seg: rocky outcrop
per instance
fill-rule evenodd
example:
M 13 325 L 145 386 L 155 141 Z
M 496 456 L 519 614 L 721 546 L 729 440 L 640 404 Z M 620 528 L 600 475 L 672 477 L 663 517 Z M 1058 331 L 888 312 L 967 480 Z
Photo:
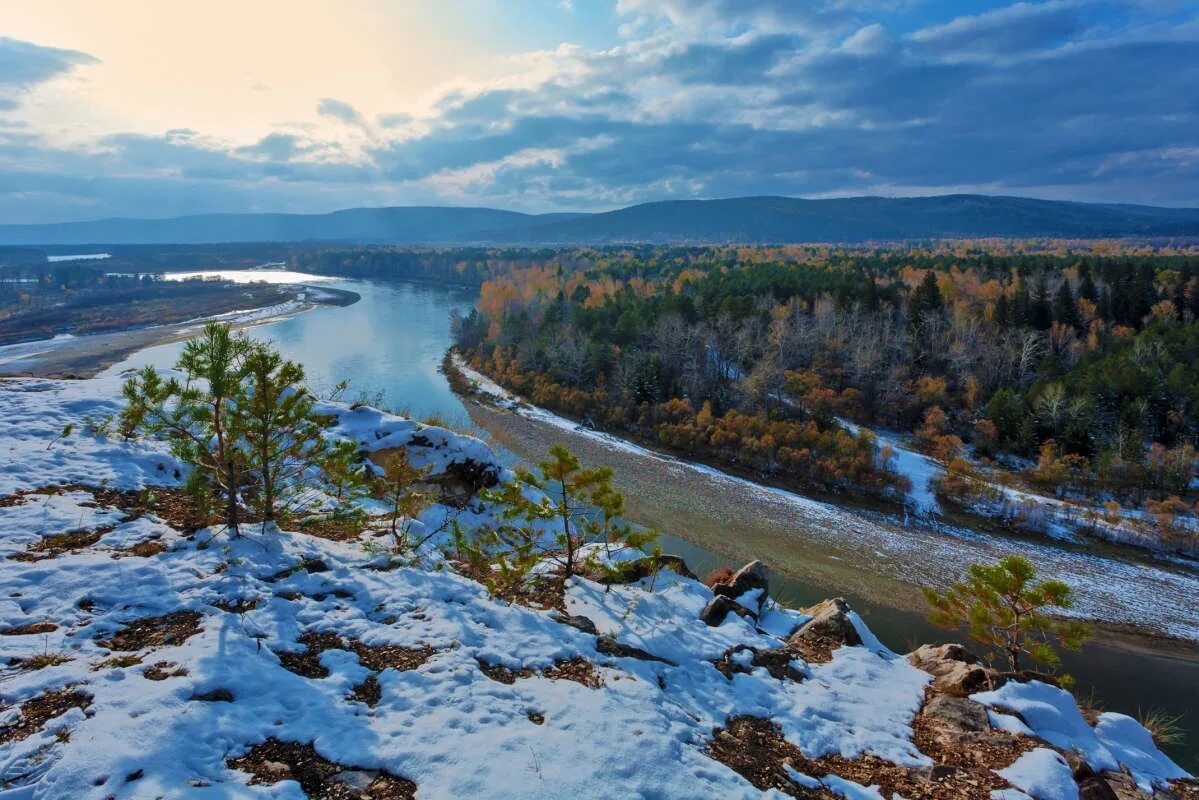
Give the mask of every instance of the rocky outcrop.
M 756 622 L 760 615 L 769 596 L 770 569 L 764 562 L 756 560 L 747 564 L 726 579 L 717 582 L 712 585 L 714 595 L 702 611 L 700 617 L 708 626 L 717 626 L 723 623 L 730 612 L 749 617 Z
M 849 615 L 851 608 L 845 598 L 831 598 L 811 607 L 801 610 L 811 618 L 787 639 L 788 646 L 803 655 L 808 661 L 823 662 L 830 660 L 832 651 L 841 646 L 862 644 L 862 640 Z
M 960 697 L 964 697 L 977 692 L 997 689 L 1007 680 L 998 671 L 982 664 L 979 658 L 968 651 L 960 644 L 951 643 L 937 646 L 923 645 L 908 656 L 910 663 L 934 677 L 932 685 L 935 690 Z
M 765 668 L 772 677 L 780 680 L 803 681 L 806 676 L 793 665 L 794 653 L 785 647 L 766 649 L 761 649 L 746 645 L 737 645 L 726 650 L 715 663 L 716 669 L 729 678 L 738 673 L 750 673 L 757 667 Z

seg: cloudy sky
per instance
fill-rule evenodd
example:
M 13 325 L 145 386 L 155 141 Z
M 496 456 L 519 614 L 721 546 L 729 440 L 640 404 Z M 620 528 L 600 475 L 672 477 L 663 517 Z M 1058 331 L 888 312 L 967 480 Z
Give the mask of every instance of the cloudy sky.
M 1199 206 L 1199 5 L 1191 0 L 1056 0 L 1018 3 L 969 0 L 306 0 L 6 0 L 0 4 L 0 223 L 230 211 L 325 211 L 349 206 L 403 204 L 487 205 L 529 211 L 611 208 L 645 200 L 768 194 L 818 197 L 861 194 L 914 195 L 963 191 L 1099 201 Z

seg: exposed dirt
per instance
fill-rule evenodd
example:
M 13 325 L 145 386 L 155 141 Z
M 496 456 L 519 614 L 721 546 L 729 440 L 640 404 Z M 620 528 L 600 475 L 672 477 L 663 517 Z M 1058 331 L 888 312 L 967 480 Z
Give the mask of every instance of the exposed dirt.
M 24 552 L 10 554 L 8 558 L 16 561 L 35 562 L 56 557 L 69 552 L 78 552 L 92 546 L 106 533 L 113 530 L 115 526 L 104 526 L 94 529 L 83 529 L 45 537 L 29 546 Z
M 242 598 L 235 600 L 221 599 L 211 603 L 212 606 L 228 613 L 242 614 L 257 608 L 260 603 L 260 598 L 255 597 L 250 599 Z
M 126 549 L 122 552 L 131 556 L 138 557 L 152 557 L 166 551 L 168 548 L 166 544 L 157 540 L 147 540 L 136 544 Z
M 150 514 L 156 516 L 172 527 L 188 535 L 201 528 L 221 523 L 220 517 L 215 515 L 203 515 L 196 509 L 194 500 L 184 489 L 174 486 L 149 486 L 141 490 L 124 490 L 80 484 L 63 484 L 24 490 L 0 499 L 0 507 L 22 504 L 29 495 L 54 495 L 76 491 L 89 493 L 95 499 L 84 506 L 121 510 L 126 514 L 126 521 Z
M 172 662 L 166 661 L 160 661 L 146 668 L 143 672 L 143 676 L 149 680 L 160 681 L 173 677 L 182 677 L 188 675 L 188 669 Z
M 276 651 L 276 654 L 285 668 L 304 677 L 313 678 L 328 678 L 329 672 L 320 662 L 320 656 L 325 650 L 338 649 L 354 653 L 364 667 L 376 672 L 388 669 L 403 671 L 417 669 L 438 651 L 426 644 L 416 648 L 397 645 L 367 645 L 355 639 L 344 640 L 337 634 L 330 632 L 310 632 L 302 635 L 298 641 L 307 648 L 301 652 Z
M 202 630 L 200 623 L 202 616 L 198 611 L 178 611 L 166 615 L 142 618 L 129 623 L 110 638 L 96 641 L 99 645 L 111 650 L 126 651 L 134 651 L 170 645 L 179 645 Z
M 824 788 L 815 790 L 797 785 L 787 774 L 786 766 L 818 779 L 831 774 L 868 786 L 876 784 L 885 798 L 897 793 L 913 800 L 924 798 L 931 800 L 989 800 L 991 791 L 1007 785 L 998 775 L 984 771 L 966 771 L 943 767 L 921 770 L 902 767 L 869 755 L 852 760 L 837 756 L 826 756 L 816 759 L 806 758 L 798 748 L 784 740 L 777 726 L 769 720 L 752 717 L 730 718 L 727 728 L 715 730 L 707 754 L 739 773 L 761 790 L 774 788 L 793 797 L 835 797 Z
M 346 698 L 352 701 L 364 702 L 368 707 L 375 707 L 382 697 L 382 689 L 376 676 L 372 674 L 366 677 L 363 682 L 354 687 L 352 691 Z
M 48 621 L 43 621 L 0 630 L 0 635 L 11 636 L 40 634 L 49 633 L 55 631 L 58 627 L 55 623 Z
M 532 586 L 527 586 L 519 590 L 502 591 L 495 596 L 508 603 L 539 610 L 554 609 L 566 614 L 564 591 L 564 582 L 560 576 L 553 575 L 540 577 L 534 581 Z M 459 573 L 485 586 L 490 575 L 488 570 L 476 568 L 465 561 L 454 562 L 455 568 Z
M 24 739 L 41 729 L 46 722 L 61 715 L 72 708 L 86 709 L 91 703 L 92 696 L 71 687 L 46 692 L 23 703 L 20 708 L 21 716 L 17 722 L 0 728 L 0 745 Z
M 560 661 L 538 672 L 530 667 L 514 670 L 501 665 L 478 661 L 480 670 L 489 678 L 498 682 L 510 685 L 521 679 L 531 678 L 538 674 L 553 680 L 569 680 L 590 688 L 598 688 L 604 685 L 603 679 L 592 663 L 581 657 L 577 657 L 569 660 Z
M 269 739 L 264 743 L 253 746 L 246 755 L 226 762 L 228 766 L 251 774 L 250 785 L 271 785 L 284 780 L 296 780 L 309 800 L 413 800 L 416 796 L 417 785 L 409 780 L 382 771 L 358 769 L 327 760 L 319 755 L 311 744 L 300 744 Z

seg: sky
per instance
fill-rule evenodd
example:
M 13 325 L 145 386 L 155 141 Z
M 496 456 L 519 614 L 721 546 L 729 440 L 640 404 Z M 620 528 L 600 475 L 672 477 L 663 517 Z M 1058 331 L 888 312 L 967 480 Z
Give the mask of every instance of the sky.
M 392 205 L 479 205 L 531 212 L 610 209 L 644 201 L 759 195 L 818 197 L 861 195 L 904 196 L 967 192 L 1199 207 L 1199 3 L 1192 0 L 1051 0 L 1044 2 L 897 0 L 246 0 L 3 0 L 0 4 L 0 224 L 253 211 L 323 212 L 346 207 Z

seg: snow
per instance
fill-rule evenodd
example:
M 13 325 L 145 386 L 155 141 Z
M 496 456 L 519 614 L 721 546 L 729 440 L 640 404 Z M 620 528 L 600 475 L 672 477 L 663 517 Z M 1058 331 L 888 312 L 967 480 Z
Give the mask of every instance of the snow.
M 941 509 L 934 492 L 932 482 L 944 474 L 944 468 L 936 460 L 905 446 L 901 443 L 901 437 L 896 434 L 871 429 L 881 447 L 888 447 L 892 457 L 891 466 L 895 472 L 909 479 L 911 486 L 907 494 L 907 501 L 916 513 L 925 516 L 940 515 Z M 857 437 L 860 432 L 860 426 L 839 417 L 837 423 Z
M 1040 739 L 1064 750 L 1078 752 L 1094 770 L 1118 770 L 1119 766 L 1114 756 L 1083 717 L 1073 697 L 1068 691 L 1037 681 L 1018 683 L 1013 681 L 1005 684 L 997 690 L 974 694 L 971 698 L 991 708 L 1016 712 Z
M 1118 713 L 1106 712 L 1101 714 L 1095 728 L 1096 736 L 1113 754 L 1117 760 L 1134 778 L 1143 791 L 1150 792 L 1154 786 L 1161 786 L 1171 780 L 1187 777 L 1187 773 L 1157 748 L 1149 731 L 1132 717 Z
M 595 638 L 553 620 L 549 613 L 498 603 L 473 581 L 436 568 L 375 569 L 383 562 L 360 542 L 337 543 L 296 533 L 182 536 L 152 514 L 134 519 L 100 505 L 90 491 L 34 492 L 0 509 L 0 542 L 9 554 L 49 534 L 78 529 L 107 530 L 93 546 L 30 564 L 0 558 L 0 612 L 9 626 L 51 619 L 59 626 L 49 633 L 0 637 L 0 659 L 59 652 L 69 660 L 37 670 L 7 670 L 2 694 L 13 722 L 18 705 L 49 690 L 75 686 L 92 697 L 87 711 L 71 710 L 28 738 L 0 746 L 0 772 L 12 782 L 0 797 L 75 798 L 181 796 L 208 782 L 213 797 L 300 797 L 297 785 L 251 786 L 224 762 L 270 737 L 313 744 L 324 758 L 355 767 L 382 768 L 417 782 L 422 797 L 625 797 L 762 796 L 741 777 L 702 752 L 714 729 L 736 713 L 780 719 L 786 736 L 810 754 L 876 755 L 910 764 L 925 762 L 911 743 L 911 724 L 928 677 L 899 658 L 862 647 L 841 648 L 828 664 L 794 666 L 811 677 L 800 683 L 775 679 L 762 667 L 727 680 L 711 663 L 732 647 L 774 648 L 806 617 L 769 605 L 770 635 L 737 616 L 715 629 L 697 619 L 711 592 L 699 583 L 666 571 L 643 585 L 606 587 L 576 578 L 568 589 L 569 609 L 590 616 L 602 631 L 671 663 L 601 655 Z M 158 442 L 121 442 L 82 430 L 81 417 L 115 414 L 118 381 L 107 379 L 80 382 L 6 381 L 0 394 L 1 493 L 71 483 L 134 489 L 176 482 L 183 472 Z M 467 458 L 492 465 L 495 458 L 481 441 L 370 409 L 323 404 L 318 410 L 337 418 L 328 435 L 352 439 L 368 450 L 409 445 L 414 463 L 438 469 Z M 298 639 L 308 631 L 330 631 L 365 643 L 433 647 L 436 653 L 416 670 L 378 674 L 383 697 L 374 710 L 344 697 L 369 673 L 353 653 L 329 649 L 320 658 L 330 676 L 307 679 L 284 669 L 275 653 L 303 649 Z M 98 643 L 134 620 L 183 610 L 200 613 L 200 633 L 140 654 L 140 665 L 102 666 L 114 653 Z M 479 661 L 538 670 L 577 656 L 594 663 L 605 684 L 600 690 L 537 676 L 505 685 L 481 673 Z M 152 682 L 142 672 L 159 660 L 186 667 L 187 675 Z M 116 552 L 152 538 L 169 545 L 165 552 L 145 559 Z M 257 607 L 240 614 L 221 611 L 214 602 L 258 599 Z M 321 559 L 329 569 L 274 577 L 307 559 Z M 217 688 L 233 693 L 231 704 L 193 699 Z M 55 441 L 67 421 L 79 432 Z M 545 716 L 543 725 L 528 721 L 531 711 Z
M 1015 763 L 1004 769 L 997 772 L 1000 776 L 1035 800 L 1077 800 L 1079 796 L 1079 789 L 1068 763 L 1058 752 L 1045 748 L 1039 748 L 1023 754 Z
M 420 797 L 773 798 L 704 753 L 713 731 L 738 714 L 768 717 L 807 758 L 873 756 L 915 769 L 932 763 L 913 744 L 912 722 L 931 677 L 884 647 L 855 614 L 850 617 L 865 645 L 837 648 L 827 663 L 790 662 L 804 681 L 779 680 L 753 662 L 751 650 L 773 650 L 808 617 L 767 600 L 759 626 L 735 614 L 715 628 L 698 620 L 711 590 L 669 570 L 632 585 L 607 587 L 578 577 L 568 581 L 565 608 L 593 620 L 600 633 L 652 657 L 604 655 L 596 637 L 556 621 L 550 612 L 504 604 L 433 557 L 396 567 L 368 538 L 339 543 L 287 531 L 231 537 L 211 530 L 187 538 L 151 513 L 131 520 L 84 489 L 46 491 L 46 486 L 73 484 L 131 489 L 176 483 L 184 472 L 159 442 L 109 440 L 81 423 L 117 412 L 118 380 L 108 378 L 77 382 L 21 380 L 0 382 L 0 498 L 23 489 L 36 490 L 0 507 L 0 622 L 5 628 L 52 620 L 58 627 L 46 633 L 1 636 L 3 725 L 20 719 L 19 705 L 50 690 L 76 687 L 92 698 L 86 711 L 72 708 L 29 737 L 0 745 L 1 798 L 303 797 L 297 784 L 254 785 L 225 762 L 268 738 L 312 744 L 321 756 L 349 767 L 383 769 L 416 782 Z M 1092 731 L 1067 693 L 1044 684 L 1011 685 L 977 697 L 1004 724 L 1003 708 L 1019 713 L 1036 736 L 1057 747 L 1080 750 L 1100 770 L 1123 763 L 1139 781 L 1161 782 L 1177 771 L 1131 719 L 1106 714 Z M 405 445 L 415 464 L 438 470 L 468 459 L 499 468 L 491 451 L 479 440 L 370 409 L 323 403 L 318 410 L 336 420 L 327 435 L 353 440 L 368 451 Z M 277 653 L 302 651 L 301 636 L 326 631 L 364 644 L 433 648 L 433 655 L 415 670 L 378 672 L 382 698 L 374 708 L 346 697 L 370 672 L 353 652 L 330 648 L 319 659 L 330 675 L 312 679 L 285 670 Z M 117 666 L 102 642 L 133 620 L 187 610 L 199 614 L 198 634 L 136 653 L 142 663 Z M 575 657 L 588 660 L 605 683 L 599 689 L 536 675 L 505 684 L 486 677 L 479 663 L 538 671 Z M 5 558 L 44 537 L 72 530 L 99 530 L 103 535 L 92 546 L 32 563 Z M 878 800 L 879 790 L 830 775 L 819 778 L 788 772 L 798 785 L 821 785 L 845 798 Z M 1020 761 L 1010 781 L 1038 800 L 1054 773 L 1052 763 Z M 67 660 L 33 671 L 10 663 L 37 654 L 62 654 Z M 457 517 L 464 527 L 494 521 L 493 512 L 478 502 Z M 187 671 L 157 682 L 144 677 L 147 666 L 164 661 Z M 167 547 L 148 558 L 121 552 L 153 538 Z M 713 664 L 728 652 L 744 671 L 725 677 Z M 435 505 L 421 521 L 431 526 L 455 511 Z M 218 607 L 237 600 L 258 601 L 251 610 L 233 614 Z M 196 699 L 215 690 L 231 692 L 232 702 Z M 315 558 L 328 568 L 316 571 L 295 568 Z M 77 432 L 57 439 L 68 421 Z

